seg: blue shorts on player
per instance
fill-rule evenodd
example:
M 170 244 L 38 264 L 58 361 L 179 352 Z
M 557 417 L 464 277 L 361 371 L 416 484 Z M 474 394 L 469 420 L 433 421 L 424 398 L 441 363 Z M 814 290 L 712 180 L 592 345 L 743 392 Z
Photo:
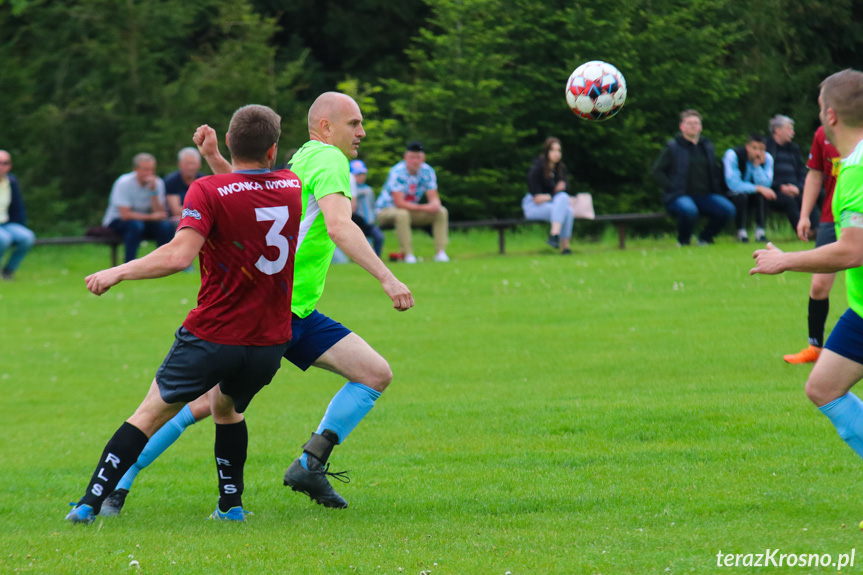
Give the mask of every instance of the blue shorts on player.
M 863 364 L 863 319 L 855 312 L 849 308 L 840 318 L 830 335 L 824 347 L 856 363 Z
M 328 350 L 338 342 L 352 332 L 346 327 L 316 310 L 304 318 L 300 318 L 294 314 L 292 321 L 292 338 L 283 357 L 305 372 L 311 366 Z

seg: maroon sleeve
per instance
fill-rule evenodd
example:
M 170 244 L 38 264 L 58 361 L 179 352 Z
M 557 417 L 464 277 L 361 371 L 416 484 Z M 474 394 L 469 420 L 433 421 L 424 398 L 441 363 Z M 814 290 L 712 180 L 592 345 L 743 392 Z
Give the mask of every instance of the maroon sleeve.
M 190 227 L 197 231 L 205 238 L 209 237 L 214 219 L 214 215 L 204 187 L 199 184 L 199 181 L 194 181 L 190 187 L 185 197 L 184 203 L 178 230 L 186 227 Z

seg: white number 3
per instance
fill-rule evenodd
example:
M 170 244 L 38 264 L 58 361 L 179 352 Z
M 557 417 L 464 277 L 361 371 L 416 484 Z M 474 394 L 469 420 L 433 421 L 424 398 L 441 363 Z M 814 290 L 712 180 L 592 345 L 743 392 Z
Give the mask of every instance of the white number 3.
M 277 206 L 279 207 L 255 208 L 257 221 L 274 221 L 266 236 L 266 245 L 276 247 L 279 251 L 279 257 L 274 261 L 270 260 L 261 255 L 255 265 L 258 270 L 267 275 L 274 275 L 283 270 L 289 258 L 290 248 L 288 240 L 281 233 L 289 219 L 289 211 L 287 206 Z

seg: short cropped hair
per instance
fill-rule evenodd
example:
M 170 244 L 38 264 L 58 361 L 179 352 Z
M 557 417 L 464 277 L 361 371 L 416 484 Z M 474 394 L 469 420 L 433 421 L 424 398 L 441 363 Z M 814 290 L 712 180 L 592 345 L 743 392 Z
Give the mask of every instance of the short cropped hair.
M 831 108 L 835 111 L 842 123 L 851 127 L 863 127 L 863 72 L 851 69 L 847 69 L 831 75 L 820 84 L 822 100 L 824 109 Z
M 177 156 L 178 162 L 182 161 L 184 157 L 191 156 L 195 157 L 199 161 L 201 161 L 201 156 L 199 152 L 196 148 L 192 147 L 184 147 L 179 151 Z
M 248 105 L 240 108 L 235 112 L 231 120 L 228 132 L 229 136 L 228 141 L 232 158 L 247 161 L 261 161 L 266 159 L 267 152 L 272 145 L 278 142 L 281 132 L 281 117 L 269 107 L 260 105 Z
M 139 153 L 134 156 L 133 160 L 133 164 L 134 168 L 138 168 L 142 162 L 151 162 L 156 163 L 156 158 L 152 154 L 146 153 Z
M 787 116 L 778 114 L 769 120 L 769 134 L 774 134 L 777 129 L 782 127 L 788 124 L 794 124 L 794 120 Z
M 702 115 L 697 111 L 693 109 L 688 109 L 680 112 L 680 122 L 682 123 L 686 119 L 690 117 L 696 117 L 700 120 L 702 120 Z
M 758 142 L 766 145 L 767 139 L 763 134 L 757 133 L 750 133 L 748 137 L 747 143 Z

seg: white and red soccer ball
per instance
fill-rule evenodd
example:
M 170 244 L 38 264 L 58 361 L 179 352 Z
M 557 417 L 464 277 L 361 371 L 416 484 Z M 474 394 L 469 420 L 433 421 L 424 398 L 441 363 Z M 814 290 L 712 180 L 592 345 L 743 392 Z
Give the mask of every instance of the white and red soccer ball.
M 565 95 L 567 104 L 578 117 L 591 121 L 601 121 L 615 116 L 620 110 L 624 104 L 627 92 L 625 79 L 618 69 L 612 65 L 601 61 L 590 61 L 576 68 L 567 81 Z

